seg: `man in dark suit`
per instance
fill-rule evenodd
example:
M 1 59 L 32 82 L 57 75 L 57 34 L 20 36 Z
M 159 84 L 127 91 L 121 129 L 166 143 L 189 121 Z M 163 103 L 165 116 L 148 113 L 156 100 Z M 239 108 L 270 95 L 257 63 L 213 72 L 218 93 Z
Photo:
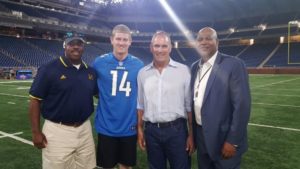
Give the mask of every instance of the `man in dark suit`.
M 240 167 L 242 154 L 247 151 L 247 126 L 250 114 L 251 100 L 248 79 L 248 74 L 244 64 L 240 59 L 230 56 L 218 52 L 218 40 L 216 31 L 209 27 L 205 27 L 198 32 L 196 44 L 200 59 L 192 65 L 191 73 L 192 77 L 191 83 L 193 94 L 193 127 L 195 142 L 197 146 L 198 169 L 239 169 Z

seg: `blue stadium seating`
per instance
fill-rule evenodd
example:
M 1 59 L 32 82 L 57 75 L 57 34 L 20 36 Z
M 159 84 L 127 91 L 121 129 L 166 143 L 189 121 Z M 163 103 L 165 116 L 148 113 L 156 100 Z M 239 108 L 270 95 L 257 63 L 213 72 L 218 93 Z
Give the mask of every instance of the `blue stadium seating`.
M 255 67 L 259 66 L 260 62 L 261 64 L 266 58 L 275 48 L 277 44 L 273 43 L 270 43 L 266 44 L 255 44 L 248 47 L 239 57 L 245 61 L 247 67 Z
M 288 44 L 287 43 L 283 44 L 281 46 L 271 59 L 263 66 L 270 67 L 291 67 L 300 66 L 300 53 L 299 46 L 300 48 L 300 43 L 295 43 L 291 44 L 290 57 L 290 61 L 288 61 Z
M 25 39 L 6 36 L 0 36 L 0 67 L 21 66 L 32 66 L 37 67 L 50 61 L 59 56 L 63 55 L 64 50 L 62 46 L 63 42 L 56 40 L 51 40 L 27 38 Z M 244 60 L 247 67 L 258 67 L 275 48 L 279 44 L 273 43 L 268 43 L 266 44 L 255 44 L 251 46 L 220 46 L 219 51 L 233 56 L 237 56 Z M 294 64 L 288 64 L 288 44 L 282 44 L 281 46 L 264 66 L 278 67 L 287 66 L 300 66 L 300 43 L 290 43 L 290 62 Z M 89 64 L 91 64 L 97 56 L 113 51 L 110 43 L 92 43 L 86 45 L 84 54 L 83 55 L 83 60 Z M 173 59 L 189 66 L 194 62 L 199 59 L 199 54 L 193 48 L 179 48 L 177 49 L 173 48 L 171 55 Z M 152 55 L 148 46 L 131 46 L 129 52 L 142 60 L 143 60 L 146 65 L 152 61 Z
M 21 67 L 25 66 L 25 65 L 10 57 L 5 55 L 0 52 L 0 67 Z
M 237 56 L 240 52 L 243 52 L 241 51 L 247 47 L 248 46 L 243 45 L 239 46 L 235 45 L 237 46 L 220 46 L 219 49 L 220 52 L 233 56 Z
M 10 10 L 19 11 L 24 13 L 30 16 L 38 17 L 42 18 L 46 18 L 48 16 L 46 16 L 35 8 L 28 6 L 26 6 L 15 4 L 3 2 L 0 3 L 1 4 L 10 9 Z
M 258 36 L 261 31 L 259 30 L 255 30 L 251 31 L 237 32 L 235 32 L 231 34 L 230 35 L 228 38 L 242 38 L 240 37 L 247 38 L 252 38 L 256 36 Z
M 273 35 L 283 36 L 287 36 L 288 34 L 288 29 L 286 26 L 285 28 L 269 29 L 264 30 L 261 34 L 261 36 L 269 35 L 270 37 L 270 35 L 275 36 Z M 298 28 L 296 27 L 291 27 L 290 29 L 290 33 L 293 34 L 295 34 Z

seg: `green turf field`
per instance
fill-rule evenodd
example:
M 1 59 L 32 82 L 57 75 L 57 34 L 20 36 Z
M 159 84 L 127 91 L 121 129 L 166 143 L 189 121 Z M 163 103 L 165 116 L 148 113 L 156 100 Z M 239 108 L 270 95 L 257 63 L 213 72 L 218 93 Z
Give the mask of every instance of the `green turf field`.
M 250 78 L 252 97 L 252 109 L 250 123 L 248 127 L 249 133 L 249 151 L 245 154 L 242 164 L 242 169 L 300 169 L 300 75 L 251 75 Z M 21 81 L 2 81 L 0 83 L 0 169 L 41 169 L 41 151 L 35 148 L 31 144 L 31 132 L 28 117 L 28 92 L 31 82 Z M 136 169 L 147 169 L 146 156 L 144 152 L 138 151 L 138 160 Z M 193 168 L 196 168 L 196 154 L 193 155 Z

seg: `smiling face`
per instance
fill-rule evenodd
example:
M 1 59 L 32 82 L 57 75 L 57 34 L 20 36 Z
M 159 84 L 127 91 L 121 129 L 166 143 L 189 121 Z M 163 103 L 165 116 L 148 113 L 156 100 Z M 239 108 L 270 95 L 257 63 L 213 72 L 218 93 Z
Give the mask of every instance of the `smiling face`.
M 131 43 L 131 35 L 127 33 L 116 32 L 111 38 L 111 43 L 113 47 L 113 51 L 114 55 L 119 56 L 127 56 L 129 47 L 130 47 Z
M 204 61 L 206 61 L 214 55 L 218 49 L 218 41 L 216 31 L 211 28 L 203 28 L 198 32 L 197 41 L 197 47 L 199 50 L 201 56 Z
M 74 40 L 72 41 L 67 44 L 66 45 L 65 50 L 65 54 L 67 58 L 72 62 L 70 63 L 77 64 L 81 63 L 81 59 L 84 49 L 84 43 L 80 40 Z
M 159 65 L 163 64 L 164 65 L 169 63 L 171 50 L 171 44 L 170 40 L 167 36 L 163 35 L 157 35 L 157 36 L 153 38 L 150 47 L 151 51 L 153 55 L 154 63 L 161 64 Z

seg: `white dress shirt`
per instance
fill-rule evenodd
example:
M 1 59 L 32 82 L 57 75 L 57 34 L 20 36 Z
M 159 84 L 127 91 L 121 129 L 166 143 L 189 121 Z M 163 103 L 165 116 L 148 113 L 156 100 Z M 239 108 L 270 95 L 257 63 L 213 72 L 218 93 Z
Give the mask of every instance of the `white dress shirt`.
M 209 60 L 202 65 L 201 64 L 199 61 L 199 70 L 198 70 L 196 79 L 194 83 L 194 100 L 193 98 L 194 104 L 194 108 L 196 121 L 198 125 L 202 125 L 201 114 L 201 110 L 205 93 L 208 80 L 212 70 L 216 57 L 218 52 L 216 52 Z
M 161 73 L 154 67 L 153 63 L 150 64 L 141 69 L 138 75 L 138 103 L 137 108 L 144 111 L 143 118 L 144 121 L 149 121 L 153 123 L 160 122 L 167 122 L 175 120 L 182 117 L 187 119 L 187 112 L 191 112 L 191 102 L 190 79 L 191 75 L 188 67 L 180 63 L 176 62 L 171 59 L 168 65 L 163 69 Z

